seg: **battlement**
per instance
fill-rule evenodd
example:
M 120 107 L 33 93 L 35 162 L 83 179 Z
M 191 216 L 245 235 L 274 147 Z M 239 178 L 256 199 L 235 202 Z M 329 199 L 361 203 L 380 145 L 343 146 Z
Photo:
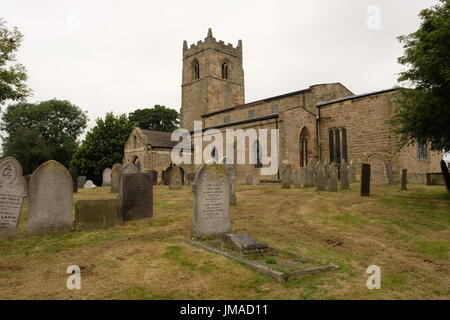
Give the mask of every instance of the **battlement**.
M 242 58 L 242 40 L 239 40 L 237 46 L 233 46 L 233 44 L 229 43 L 225 44 L 222 40 L 218 41 L 213 37 L 211 28 L 209 27 L 207 36 L 204 40 L 200 40 L 196 42 L 198 43 L 192 44 L 188 47 L 186 39 L 183 43 L 183 58 L 186 58 L 205 50 L 212 49 L 220 51 Z

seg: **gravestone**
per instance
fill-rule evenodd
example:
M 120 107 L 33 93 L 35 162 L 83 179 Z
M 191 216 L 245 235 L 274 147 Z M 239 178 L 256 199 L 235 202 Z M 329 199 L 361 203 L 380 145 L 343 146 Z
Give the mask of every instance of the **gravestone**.
M 333 192 L 338 190 L 338 174 L 336 165 L 335 165 L 333 161 L 328 167 L 328 169 L 327 190 Z
M 261 243 L 254 238 L 250 234 L 244 233 L 239 233 L 237 234 L 225 234 L 223 237 L 224 242 L 229 248 L 233 250 L 238 251 L 244 254 L 260 254 L 268 252 L 268 243 Z
M 90 189 L 98 187 L 91 181 L 93 180 L 87 180 L 84 186 L 84 189 Z
M 403 190 L 407 190 L 407 169 L 402 169 L 401 184 L 401 189 Z
M 361 174 L 360 191 L 360 195 L 363 196 L 369 196 L 370 194 L 370 188 L 371 172 L 371 168 L 370 164 L 364 163 L 362 163 L 361 168 Z
M 170 179 L 170 174 L 173 169 L 172 165 L 170 165 L 165 171 L 163 178 L 163 181 L 164 185 L 169 185 Z
M 183 173 L 180 166 L 174 166 L 170 172 L 169 181 L 169 189 L 180 189 L 182 188 L 183 178 Z
M 349 172 L 345 159 L 343 159 L 340 166 L 340 189 L 343 190 L 348 190 L 350 187 L 349 176 Z
M 119 199 L 102 199 L 100 200 L 79 200 L 75 206 L 75 230 L 81 230 L 106 229 L 122 223 L 123 219 Z
M 306 168 L 300 168 L 298 172 L 298 176 L 300 185 L 302 188 L 305 184 L 305 180 Z
M 191 185 L 193 182 L 195 178 L 195 173 L 191 172 L 189 172 L 188 174 L 187 172 L 187 177 L 188 185 Z
M 292 170 L 290 165 L 286 165 L 282 172 L 281 179 L 282 188 L 290 188 L 291 186 L 292 174 Z
M 253 176 L 254 175 L 248 175 L 246 178 L 246 185 L 253 185 L 253 179 L 254 181 Z
M 124 221 L 140 219 L 154 216 L 153 215 L 153 186 L 150 173 L 123 173 L 122 176 L 121 188 L 122 190 L 120 198 L 122 201 L 122 215 Z
M 211 164 L 203 164 L 197 172 L 193 186 L 193 193 L 192 237 L 213 236 L 218 236 L 230 232 L 231 227 L 229 210 L 230 208 L 230 198 L 231 186 L 225 166 L 217 163 Z
M 356 183 L 356 168 L 355 164 L 353 160 L 351 160 L 350 165 L 348 171 L 349 183 Z
M 300 171 L 295 171 L 293 172 L 292 173 L 292 183 L 295 189 L 296 188 L 301 188 L 301 182 L 300 175 Z
M 78 189 L 80 189 L 84 188 L 84 185 L 86 181 L 86 176 L 78 176 Z
M 111 170 L 110 168 L 106 168 L 103 170 L 102 177 L 102 186 L 110 186 L 111 184 Z
M 392 163 L 390 161 L 385 163 L 386 171 L 389 185 L 390 184 L 394 184 L 395 181 L 394 180 L 392 168 Z
M 119 190 L 119 196 L 121 196 L 122 188 L 122 178 L 123 174 L 134 173 L 138 173 L 138 168 L 133 163 L 129 162 L 122 166 L 119 176 L 119 187 L 118 192 Z
M 444 160 L 441 160 L 440 165 L 441 163 L 441 170 L 444 177 L 445 182 L 447 190 L 450 194 L 450 179 L 449 170 Z
M 30 181 L 29 190 L 29 199 L 28 234 L 44 234 L 58 232 L 69 232 L 72 228 L 72 219 L 73 187 L 72 178 L 68 170 L 61 164 L 53 160 L 49 160 L 38 167 L 34 172 Z
M 158 172 L 156 170 L 152 170 L 150 171 L 152 183 L 153 185 L 157 185 L 158 181 Z
M 231 188 L 230 193 L 230 205 L 236 205 L 236 193 L 235 195 L 236 189 L 236 165 L 234 164 L 226 164 L 225 167 L 227 171 L 228 176 L 230 183 Z
M 77 193 L 78 191 L 78 178 L 77 174 L 73 173 L 71 173 L 72 180 L 73 186 L 73 193 Z M 31 176 L 30 177 L 31 179 Z
M 0 235 L 2 233 L 11 235 L 16 233 L 17 228 L 19 221 L 23 198 L 26 194 L 27 186 L 26 180 L 22 175 L 22 168 L 19 162 L 14 158 L 8 157 L 0 160 Z
M 117 163 L 115 164 L 114 164 L 111 170 L 111 177 L 110 192 L 113 193 L 118 193 L 119 191 L 119 182 L 120 172 L 122 168 L 122 164 L 118 163 Z
M 327 176 L 326 169 L 324 165 L 320 160 L 317 164 L 316 169 L 316 191 L 324 191 L 326 190 L 327 180 Z
M 305 171 L 305 187 L 313 187 L 314 185 L 314 167 L 312 163 L 312 160 L 309 160 Z

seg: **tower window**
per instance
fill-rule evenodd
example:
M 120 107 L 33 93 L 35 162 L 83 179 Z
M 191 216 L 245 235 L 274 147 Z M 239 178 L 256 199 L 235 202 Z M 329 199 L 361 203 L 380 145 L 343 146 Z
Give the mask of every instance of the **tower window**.
M 200 78 L 200 70 L 199 63 L 197 59 L 195 59 L 193 63 L 193 76 L 194 80 Z
M 222 78 L 224 79 L 228 79 L 228 65 L 225 61 L 222 65 Z

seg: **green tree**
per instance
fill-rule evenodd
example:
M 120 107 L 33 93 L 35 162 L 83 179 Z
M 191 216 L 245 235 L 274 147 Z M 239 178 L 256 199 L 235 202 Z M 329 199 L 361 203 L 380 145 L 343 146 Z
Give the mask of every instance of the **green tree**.
M 111 167 L 115 163 L 121 163 L 124 155 L 124 145 L 134 126 L 125 115 L 115 116 L 112 112 L 106 114 L 105 119 L 100 118 L 96 120 L 96 125 L 87 133 L 85 138 L 81 145 L 75 153 L 70 164 L 70 169 L 80 175 L 84 175 L 91 179 L 95 184 L 99 185 L 102 180 L 102 172 L 104 168 Z
M 162 105 L 155 105 L 154 108 L 137 109 L 129 114 L 129 120 L 134 123 L 136 127 L 143 129 L 148 129 L 153 130 L 170 132 L 178 128 L 179 121 L 178 120 L 179 115 L 177 111 L 173 109 L 167 108 Z
M 23 99 L 31 94 L 31 92 L 25 84 L 27 76 L 25 67 L 19 63 L 14 63 L 17 61 L 16 56 L 16 52 L 19 48 L 21 44 L 23 36 L 15 26 L 11 31 L 6 26 L 6 21 L 0 17 L 0 106 L 3 105 L 6 100 L 11 100 L 15 101 Z
M 13 105 L 9 105 L 2 117 L 2 130 L 6 132 L 8 136 L 3 140 L 4 156 L 14 156 L 24 167 L 24 173 L 31 173 L 41 162 L 51 159 L 58 161 L 67 166 L 68 166 L 73 154 L 78 146 L 77 139 L 86 127 L 87 119 L 86 113 L 76 106 L 67 101 L 53 99 L 35 104 L 27 103 L 18 103 Z M 34 153 L 22 152 L 35 145 L 33 143 L 40 147 L 32 149 Z
M 390 123 L 394 126 L 394 132 L 400 135 L 400 147 L 416 142 L 423 143 L 430 140 L 432 149 L 450 151 L 450 132 L 449 128 L 450 120 L 450 1 L 441 0 L 441 4 L 422 10 L 419 15 L 422 21 L 419 29 L 415 32 L 398 38 L 404 47 L 404 55 L 398 59 L 399 63 L 407 67 L 399 76 L 399 82 L 405 84 L 406 88 L 399 88 L 397 96 L 397 108 L 394 116 Z

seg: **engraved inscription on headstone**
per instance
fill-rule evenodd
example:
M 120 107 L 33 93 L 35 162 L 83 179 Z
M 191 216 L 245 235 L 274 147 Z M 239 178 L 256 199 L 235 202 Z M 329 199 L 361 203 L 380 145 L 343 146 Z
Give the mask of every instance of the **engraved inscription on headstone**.
M 22 169 L 18 161 L 10 156 L 0 161 L 0 233 L 11 234 L 15 234 L 18 226 L 20 214 L 23 198 L 26 194 L 26 182 L 22 174 Z
M 231 228 L 229 212 L 230 204 L 230 197 L 231 187 L 225 166 L 221 164 L 216 163 L 212 164 L 203 164 L 198 171 L 193 186 L 193 205 L 192 228 L 192 237 L 211 236 L 217 236 L 229 233 Z

